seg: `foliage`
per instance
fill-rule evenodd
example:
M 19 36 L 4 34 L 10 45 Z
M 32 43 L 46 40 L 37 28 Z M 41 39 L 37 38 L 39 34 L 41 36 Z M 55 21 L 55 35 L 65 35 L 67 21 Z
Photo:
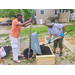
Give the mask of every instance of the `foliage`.
M 24 19 L 26 19 L 26 20 L 30 18 L 33 13 L 33 9 L 23 9 L 24 15 Z
M 63 12 L 66 10 L 68 12 L 69 10 L 71 14 L 72 13 L 74 12 L 74 9 L 63 9 L 62 8 Z
M 12 17 L 17 15 L 18 12 L 19 14 L 20 10 L 16 9 L 0 9 L 0 17 L 4 17 L 2 18 L 7 17 Z
M 17 15 L 17 13 L 22 13 L 22 11 L 20 10 L 23 10 L 24 14 L 24 19 L 26 19 L 26 20 L 30 18 L 33 13 L 33 9 L 4 9 L 0 9 L 0 17 L 4 18 L 5 17 L 9 17 L 9 18 L 13 17 Z

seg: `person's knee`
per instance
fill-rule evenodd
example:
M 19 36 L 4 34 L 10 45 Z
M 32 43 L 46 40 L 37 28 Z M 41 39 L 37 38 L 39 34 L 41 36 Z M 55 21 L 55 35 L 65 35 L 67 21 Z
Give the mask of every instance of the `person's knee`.
M 12 48 L 14 49 L 18 48 L 18 44 L 16 43 L 12 43 Z
M 63 45 L 61 44 L 59 44 L 59 48 L 62 49 L 63 47 Z

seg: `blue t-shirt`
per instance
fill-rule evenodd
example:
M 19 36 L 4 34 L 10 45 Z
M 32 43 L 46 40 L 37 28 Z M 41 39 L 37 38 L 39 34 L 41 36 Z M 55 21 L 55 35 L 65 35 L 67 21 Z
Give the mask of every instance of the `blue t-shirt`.
M 63 25 L 58 23 L 55 23 L 52 28 L 49 28 L 48 26 L 48 33 L 49 35 L 53 35 L 53 37 L 54 39 L 61 35 L 63 31 L 62 32 Z

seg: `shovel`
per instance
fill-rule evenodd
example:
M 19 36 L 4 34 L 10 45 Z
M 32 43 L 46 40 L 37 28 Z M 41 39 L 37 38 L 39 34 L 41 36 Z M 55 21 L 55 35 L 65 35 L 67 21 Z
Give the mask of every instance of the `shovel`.
M 46 45 L 51 43 L 56 40 L 60 38 L 62 36 L 59 36 L 53 40 L 52 39 L 50 43 L 43 44 L 41 45 Z M 64 33 L 66 34 L 73 30 L 72 28 L 71 30 L 70 30 Z

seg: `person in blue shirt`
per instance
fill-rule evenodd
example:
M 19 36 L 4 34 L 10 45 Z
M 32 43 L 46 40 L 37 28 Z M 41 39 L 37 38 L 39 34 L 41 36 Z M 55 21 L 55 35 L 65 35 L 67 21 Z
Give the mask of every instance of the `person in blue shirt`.
M 62 44 L 64 35 L 65 27 L 64 25 L 57 23 L 51 23 L 51 21 L 49 20 L 46 21 L 46 26 L 48 26 L 48 30 L 49 38 L 48 43 L 50 43 L 52 35 L 53 35 L 53 39 L 57 38 L 58 36 L 62 36 L 60 38 L 54 41 L 54 48 L 53 52 L 55 55 L 56 52 L 57 44 L 59 44 L 60 51 L 60 55 L 58 56 L 62 56 L 63 45 Z

